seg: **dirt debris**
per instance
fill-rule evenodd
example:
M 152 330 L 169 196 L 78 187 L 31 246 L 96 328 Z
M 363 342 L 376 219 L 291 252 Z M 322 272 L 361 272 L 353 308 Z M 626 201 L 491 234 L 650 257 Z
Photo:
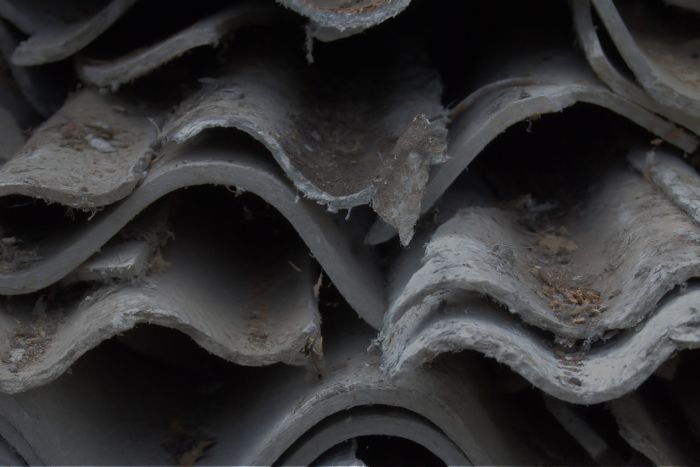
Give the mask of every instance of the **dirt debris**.
M 590 287 L 591 279 L 577 270 L 573 260 L 574 253 L 578 250 L 578 246 L 574 240 L 569 237 L 569 233 L 565 226 L 548 224 L 544 223 L 536 230 L 530 250 L 530 272 L 542 284 L 536 293 L 547 300 L 549 308 L 562 318 L 576 325 L 583 325 L 604 311 L 600 292 Z
M 43 294 L 36 301 L 30 317 L 20 320 L 20 324 L 13 335 L 9 346 L 0 359 L 8 367 L 11 372 L 16 373 L 42 356 L 46 351 L 53 336 L 64 317 L 60 308 L 47 312 L 46 298 Z
M 59 131 L 62 139 L 59 143 L 60 146 L 69 148 L 79 151 L 85 150 L 91 148 L 102 153 L 112 153 L 117 151 L 117 148 L 122 148 L 127 146 L 126 142 L 121 141 L 119 136 L 122 132 L 104 123 L 97 119 L 89 122 L 82 122 L 71 120 L 65 121 L 61 126 Z

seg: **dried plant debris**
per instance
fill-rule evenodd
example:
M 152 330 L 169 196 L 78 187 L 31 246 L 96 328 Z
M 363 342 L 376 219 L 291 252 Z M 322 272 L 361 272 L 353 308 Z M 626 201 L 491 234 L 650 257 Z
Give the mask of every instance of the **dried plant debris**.
M 93 91 L 80 91 L 70 98 L 62 109 L 36 130 L 19 153 L 0 169 L 0 195 L 20 194 L 83 209 L 110 204 L 128 195 L 145 174 L 151 155 L 150 148 L 155 142 L 156 130 L 146 117 L 129 114 L 119 100 L 100 95 Z
M 213 80 L 200 92 L 185 102 L 164 129 L 165 139 L 184 142 L 208 128 L 229 127 L 245 131 L 265 145 L 302 194 L 334 210 L 372 203 L 381 217 L 401 230 L 403 243 L 408 243 L 420 207 L 429 165 L 444 162 L 447 132 L 440 99 L 441 87 L 438 74 L 415 56 L 358 57 L 327 68 L 310 67 L 274 53 L 266 57 L 259 55 L 237 62 L 233 73 Z
M 15 374 L 22 370 L 28 365 L 43 357 L 49 347 L 52 338 L 64 317 L 62 310 L 58 308 L 47 311 L 46 297 L 42 295 L 37 298 L 29 317 L 16 313 L 9 314 L 19 323 L 11 334 L 11 336 L 0 360 L 6 367 L 8 371 Z M 4 314 L 8 312 L 3 310 Z

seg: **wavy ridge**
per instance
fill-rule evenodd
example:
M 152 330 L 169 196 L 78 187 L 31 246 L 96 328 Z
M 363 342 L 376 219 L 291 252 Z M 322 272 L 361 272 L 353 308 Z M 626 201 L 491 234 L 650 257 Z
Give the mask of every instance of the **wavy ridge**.
M 0 293 L 7 295 L 23 294 L 42 289 L 60 280 L 91 256 L 141 211 L 166 194 L 185 187 L 199 185 L 215 185 L 232 186 L 256 194 L 275 208 L 291 223 L 343 295 L 363 319 L 378 329 L 384 312 L 384 293 L 383 282 L 369 250 L 356 247 L 341 221 L 330 216 L 318 205 L 299 198 L 296 192 L 259 150 L 236 146 L 231 141 L 221 146 L 209 146 L 173 148 L 173 152 L 152 169 L 137 189 L 122 202 L 98 214 L 88 223 L 61 237 L 51 237 L 51 244 L 42 246 L 42 258 L 22 269 L 0 275 Z
M 440 297 L 435 297 L 406 314 L 389 329 L 384 330 L 381 337 L 385 369 L 391 375 L 406 374 L 442 353 L 475 350 L 506 364 L 541 390 L 566 401 L 581 404 L 594 404 L 617 398 L 633 390 L 646 380 L 659 366 L 677 351 L 696 348 L 700 345 L 700 336 L 697 331 L 700 319 L 696 305 L 700 293 L 695 286 L 665 302 L 656 313 L 634 329 L 587 352 L 557 354 L 547 339 L 495 306 L 484 302 L 463 303 L 446 306 L 441 313 L 426 314 L 419 307 L 431 307 L 436 310 L 441 302 Z
M 156 44 L 141 48 L 115 59 L 105 60 L 96 60 L 88 58 L 82 58 L 77 65 L 77 72 L 82 81 L 101 87 L 109 87 L 113 92 L 123 85 L 149 73 L 195 48 L 206 46 L 215 46 L 226 36 L 239 28 L 269 23 L 280 18 L 279 11 L 266 4 L 258 2 L 248 2 L 238 4 L 199 21 Z
M 0 5 L 0 14 L 21 29 L 30 34 L 29 38 L 18 45 L 12 56 L 13 64 L 21 66 L 34 66 L 58 61 L 67 58 L 83 48 L 104 32 L 133 6 L 137 0 L 113 0 L 101 2 L 98 9 L 88 12 L 84 11 L 86 6 L 78 4 L 74 5 L 64 2 L 53 5 L 40 5 L 47 2 L 33 2 L 26 6 L 12 0 L 3 0 Z
M 321 356 L 320 321 L 312 285 L 316 278 L 311 260 L 301 245 L 291 246 L 289 252 L 269 261 L 261 254 L 253 254 L 249 245 L 234 238 L 222 238 L 214 233 L 198 233 L 191 230 L 178 230 L 172 245 L 163 251 L 169 265 L 165 271 L 152 273 L 131 285 L 103 286 L 80 297 L 76 303 L 62 306 L 53 305 L 50 299 L 30 297 L 19 301 L 6 299 L 3 304 L 0 391 L 11 393 L 22 392 L 50 382 L 60 376 L 81 356 L 102 342 L 141 324 L 153 324 L 176 329 L 191 337 L 197 344 L 221 358 L 243 365 L 268 365 L 279 362 L 297 365 L 308 364 Z M 238 245 L 232 251 L 230 242 Z
M 689 153 L 693 152 L 698 146 L 698 139 L 662 118 L 646 110 L 627 98 L 612 92 L 602 85 L 579 60 L 567 53 L 554 51 L 546 54 L 549 60 L 539 60 L 532 58 L 528 64 L 516 63 L 506 67 L 501 79 L 492 82 L 475 91 L 455 108 L 451 125 L 447 161 L 432 168 L 421 206 L 421 214 L 429 210 L 484 148 L 508 128 L 517 123 L 544 114 L 559 112 L 578 103 L 587 103 L 609 110 L 626 118 Z M 396 233 L 378 221 L 367 234 L 366 243 L 377 244 L 389 240 Z
M 452 372 L 436 369 L 420 369 L 402 381 L 388 381 L 379 369 L 377 358 L 365 352 L 373 335 L 353 323 L 325 337 L 334 341 L 325 357 L 326 363 L 322 379 L 311 378 L 301 369 L 279 366 L 259 369 L 246 384 L 233 384 L 199 401 L 209 416 L 198 424 L 202 431 L 215 437 L 217 443 L 207 452 L 207 461 L 213 464 L 270 465 L 278 461 L 288 450 L 325 420 L 360 409 L 376 413 L 375 408 L 380 405 L 414 415 L 436 426 L 456 449 L 474 463 L 504 463 L 516 459 L 529 459 L 530 452 L 508 431 L 482 402 L 493 396 L 479 389 L 458 367 Z M 60 378 L 50 385 L 12 397 L 0 394 L 0 412 L 11 428 L 2 431 L 14 445 L 14 438 L 31 433 L 51 441 L 37 446 L 38 453 L 27 458 L 53 459 L 57 463 L 86 463 L 97 458 L 111 464 L 168 462 L 161 445 L 164 434 L 161 428 L 164 414 L 172 414 L 171 393 L 177 393 L 177 388 L 166 389 L 169 379 L 158 380 L 150 386 L 143 387 L 150 371 L 142 363 L 126 362 L 121 366 L 105 365 L 105 359 L 92 352 L 70 375 Z M 126 452 L 115 443 L 94 443 L 104 432 L 96 427 L 105 427 L 105 412 L 110 413 L 109 434 L 111 440 L 127 440 L 135 436 L 142 441 Z M 53 425 L 71 415 L 73 431 L 55 430 Z M 119 409 L 125 403 L 132 407 L 127 418 Z M 130 395 L 136 390 L 143 396 L 135 400 Z M 26 422 L 42 414 L 36 423 Z M 114 357 L 124 358 L 124 354 L 115 352 Z M 109 374 L 117 370 L 119 377 Z
M 438 295 L 449 301 L 468 294 L 487 295 L 503 305 L 526 322 L 568 339 L 598 339 L 609 331 L 629 328 L 636 325 L 656 309 L 657 304 L 670 290 L 700 275 L 700 229 L 697 223 L 639 175 L 624 168 L 617 168 L 607 172 L 592 190 L 591 200 L 579 201 L 566 217 L 556 216 L 550 220 L 541 214 L 530 231 L 521 225 L 533 214 L 498 208 L 465 208 L 437 229 L 426 249 L 421 266 L 412 276 L 390 308 L 385 326 L 390 326 L 423 300 Z M 686 165 L 684 171 L 690 173 L 694 170 Z
M 570 5 L 573 11 L 574 27 L 579 43 L 585 54 L 588 62 L 599 78 L 615 92 L 645 108 L 680 124 L 700 136 L 700 125 L 697 119 L 692 117 L 676 108 L 655 100 L 635 82 L 627 77 L 613 63 L 606 53 L 600 40 L 599 33 L 593 22 L 592 7 L 590 0 L 570 0 Z
M 640 84 L 653 98 L 664 105 L 674 108 L 694 118 L 700 117 L 700 76 L 697 71 L 697 64 L 692 56 L 696 49 L 700 36 L 697 28 L 700 21 L 692 16 L 678 17 L 672 22 L 663 22 L 660 15 L 656 15 L 644 5 L 630 2 L 607 0 L 592 0 L 604 26 L 625 62 L 632 71 Z

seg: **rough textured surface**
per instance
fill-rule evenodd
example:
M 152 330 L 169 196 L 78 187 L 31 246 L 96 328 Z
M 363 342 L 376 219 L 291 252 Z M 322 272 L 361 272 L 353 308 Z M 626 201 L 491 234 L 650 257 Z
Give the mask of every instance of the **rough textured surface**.
M 141 357 L 115 352 L 110 361 L 107 352 L 91 353 L 74 368 L 72 375 L 66 375 L 47 386 L 14 396 L 0 395 L 0 412 L 5 423 L 0 429 L 14 445 L 21 447 L 23 436 L 36 440 L 31 451 L 19 451 L 30 462 L 46 462 L 64 464 L 138 464 L 173 463 L 162 447 L 168 433 L 168 421 L 182 413 L 194 412 L 193 438 L 216 442 L 208 450 L 204 463 L 214 465 L 271 465 L 316 426 L 334 415 L 361 408 L 387 413 L 381 406 L 403 410 L 435 425 L 468 459 L 477 464 L 500 464 L 534 460 L 506 427 L 505 419 L 498 418 L 498 404 L 488 405 L 492 395 L 478 388 L 473 379 L 479 374 L 475 365 L 470 378 L 458 368 L 420 369 L 402 380 L 390 381 L 379 371 L 377 357 L 366 352 L 372 334 L 353 325 L 345 325 L 325 336 L 333 350 L 326 354 L 324 368 L 318 370 L 323 378 L 317 378 L 302 369 L 278 366 L 249 373 L 245 383 L 235 380 L 192 400 L 173 398 L 182 389 L 168 385 L 172 377 L 147 378 L 152 372 Z M 65 421 L 70 419 L 70 429 L 57 430 Z M 448 458 L 454 451 L 438 453 Z
M 612 330 L 626 329 L 636 325 L 655 310 L 660 299 L 671 290 L 700 274 L 700 226 L 639 174 L 627 168 L 613 167 L 591 188 L 587 198 L 563 201 L 557 210 L 539 213 L 503 208 L 466 208 L 437 229 L 426 249 L 421 265 L 392 304 L 389 314 L 394 318 L 384 326 L 390 326 L 423 301 L 438 297 L 451 303 L 466 295 L 485 295 L 499 303 L 528 323 L 550 331 L 559 337 L 596 340 Z M 684 166 L 684 173 L 695 175 L 692 167 Z
M 152 72 L 156 69 L 197 47 L 208 46 L 217 46 L 225 36 L 242 27 L 269 23 L 280 17 L 279 11 L 270 5 L 259 2 L 243 2 L 235 5 L 209 17 L 198 21 L 185 29 L 155 44 L 140 48 L 118 58 L 107 60 L 93 60 L 83 57 L 77 65 L 78 74 L 84 82 L 101 87 L 107 87 L 114 91 L 122 85 Z
M 674 18 L 668 18 L 668 10 L 663 14 L 656 13 L 651 2 L 635 2 L 619 0 L 592 0 L 603 24 L 622 57 L 641 85 L 652 97 L 662 104 L 679 110 L 694 118 L 700 117 L 700 74 L 697 56 L 700 39 L 699 29 L 700 17 L 679 11 Z
M 655 100 L 632 79 L 627 76 L 626 70 L 622 69 L 614 63 L 606 52 L 600 39 L 599 32 L 593 20 L 591 0 L 570 0 L 570 4 L 573 11 L 574 23 L 579 45 L 583 50 L 592 68 L 601 80 L 617 93 L 649 110 L 678 123 L 700 136 L 700 122 L 695 118 L 674 107 Z
M 428 165 L 444 161 L 446 133 L 440 97 L 441 87 L 437 73 L 409 57 L 395 57 L 387 63 L 371 64 L 374 72 L 368 80 L 362 64 L 353 64 L 327 80 L 305 74 L 306 65 L 275 57 L 269 58 L 255 57 L 238 64 L 233 75 L 220 78 L 184 103 L 164 129 L 165 139 L 183 142 L 209 128 L 226 127 L 242 130 L 263 143 L 302 194 L 335 210 L 373 203 L 380 216 L 402 230 L 405 240 L 410 240 L 410 229 L 421 205 L 426 177 L 414 177 L 414 173 L 424 173 Z M 399 206 L 396 199 L 404 200 Z
M 422 214 L 430 208 L 482 150 L 505 130 L 516 123 L 548 113 L 559 112 L 577 103 L 592 104 L 613 111 L 688 152 L 692 152 L 697 148 L 698 140 L 684 130 L 648 111 L 624 97 L 611 92 L 592 76 L 584 63 L 567 53 L 553 52 L 541 54 L 538 60 L 531 55 L 525 64 L 516 62 L 504 67 L 497 80 L 477 90 L 456 106 L 455 117 L 450 127 L 450 136 L 447 163 L 433 166 L 421 205 Z M 381 243 L 391 238 L 394 232 L 379 222 L 369 232 L 366 241 L 371 244 Z
M 0 169 L 0 196 L 20 194 L 83 209 L 110 204 L 128 195 L 144 175 L 151 157 L 150 149 L 156 138 L 156 129 L 146 118 L 133 115 L 118 105 L 119 101 L 98 94 L 92 91 L 82 91 L 70 98 L 61 110 L 37 129 L 18 154 Z
M 580 404 L 593 404 L 617 398 L 633 390 L 643 382 L 665 361 L 680 350 L 700 347 L 700 336 L 697 331 L 700 318 L 696 304 L 700 296 L 700 290 L 694 285 L 683 293 L 664 301 L 657 312 L 638 326 L 588 350 L 567 351 L 553 347 L 551 342 L 538 331 L 525 325 L 502 309 L 483 299 L 463 299 L 454 304 L 444 300 L 438 295 L 424 301 L 405 314 L 399 321 L 391 322 L 392 312 L 387 313 L 387 325 L 381 336 L 385 370 L 392 376 L 411 373 L 440 354 L 468 350 L 476 350 L 507 365 L 540 389 L 562 400 Z
M 277 0 L 281 4 L 310 19 L 311 23 L 311 31 L 314 37 L 324 40 L 329 41 L 359 33 L 369 28 L 379 24 L 397 15 L 410 5 L 411 0 Z
M 72 232 L 49 239 L 41 248 L 41 259 L 17 271 L 0 275 L 0 292 L 6 295 L 28 293 L 48 286 L 63 278 L 101 247 L 142 210 L 164 195 L 184 187 L 207 184 L 229 186 L 258 195 L 275 208 L 292 224 L 331 279 L 360 316 L 376 328 L 380 328 L 385 305 L 383 280 L 368 250 L 353 243 L 352 230 L 342 220 L 328 214 L 319 206 L 307 200 L 301 199 L 261 148 L 237 145 L 234 140 L 219 145 L 173 148 L 153 169 L 135 192 L 123 202 L 96 215 L 89 223 L 77 226 Z
M 661 149 L 643 150 L 631 151 L 629 158 L 631 165 L 647 178 L 673 202 L 684 211 L 700 225 L 700 176 L 695 170 L 682 160 L 666 150 Z
M 221 234 L 200 221 L 174 230 L 170 244 L 162 250 L 160 262 L 150 261 L 156 271 L 134 284 L 116 284 L 85 291 L 75 302 L 61 303 L 71 294 L 67 291 L 2 301 L 2 325 L 0 343 L 0 390 L 10 393 L 24 391 L 49 382 L 61 375 L 82 355 L 103 341 L 143 323 L 155 324 L 180 330 L 210 352 L 227 360 L 246 365 L 267 365 L 279 362 L 299 365 L 308 364 L 321 356 L 320 322 L 313 290 L 316 271 L 301 242 L 287 242 L 288 246 L 271 259 L 268 245 L 251 245 L 234 236 Z
M 32 66 L 59 61 L 72 55 L 87 45 L 107 29 L 129 9 L 138 0 L 101 0 L 97 2 L 88 2 L 76 0 L 57 2 L 42 0 L 3 0 L 0 4 L 0 15 L 12 23 L 21 30 L 30 35 L 29 39 L 19 44 L 13 54 L 12 61 L 15 65 Z

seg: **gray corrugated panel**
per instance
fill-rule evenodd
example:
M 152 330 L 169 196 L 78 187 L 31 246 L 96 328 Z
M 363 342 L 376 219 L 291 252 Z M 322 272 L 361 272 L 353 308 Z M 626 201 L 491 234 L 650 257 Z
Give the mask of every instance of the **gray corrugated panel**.
M 698 146 L 697 138 L 670 122 L 652 113 L 624 97 L 612 92 L 592 76 L 586 64 L 569 53 L 553 51 L 520 59 L 516 64 L 505 64 L 499 72 L 499 79 L 477 90 L 455 107 L 455 119 L 451 125 L 447 162 L 433 167 L 420 208 L 422 213 L 428 211 L 454 181 L 484 148 L 508 128 L 516 123 L 547 113 L 559 112 L 577 103 L 592 104 L 613 111 L 688 152 L 693 152 Z M 392 238 L 394 232 L 382 223 L 377 223 L 369 232 L 366 241 L 372 245 Z
M 411 0 L 363 0 L 352 2 L 347 2 L 340 0 L 276 0 L 281 4 L 310 19 L 314 36 L 320 39 L 329 41 L 359 33 L 369 28 L 377 25 L 397 15 L 410 5 Z
M 616 400 L 611 401 L 608 405 L 618 423 L 620 435 L 635 449 L 644 455 L 656 465 L 697 465 L 700 460 L 696 446 L 697 441 L 689 431 L 690 426 L 683 426 L 684 420 L 674 416 L 669 408 L 673 403 L 645 390 L 650 388 L 642 388 L 638 391 Z
M 550 331 L 560 338 L 597 340 L 610 331 L 633 327 L 654 311 L 660 299 L 677 286 L 700 275 L 700 226 L 644 178 L 627 167 L 613 167 L 596 182 L 589 199 L 581 198 L 565 215 L 540 213 L 534 221 L 532 212 L 500 208 L 465 208 L 437 229 L 425 251 L 420 268 L 414 272 L 399 296 L 393 301 L 385 327 L 390 327 L 424 301 L 438 296 L 452 304 L 468 294 L 487 295 L 530 324 Z M 694 169 L 685 165 L 685 173 L 694 174 Z
M 700 135 L 700 122 L 677 108 L 658 102 L 652 98 L 632 79 L 625 75 L 625 71 L 616 66 L 606 52 L 600 40 L 599 31 L 594 24 L 590 0 L 570 0 L 573 13 L 575 30 L 577 34 L 579 44 L 583 50 L 591 66 L 601 80 L 617 93 L 642 106 L 671 120 Z
M 436 427 L 426 420 L 410 412 L 378 406 L 346 411 L 324 420 L 303 436 L 278 462 L 283 465 L 312 465 L 320 453 L 325 452 L 345 441 L 364 436 L 389 436 L 409 440 L 427 449 L 447 465 L 454 466 L 471 464 L 468 458 Z
M 164 129 L 165 139 L 183 142 L 209 128 L 224 127 L 241 129 L 263 143 L 303 195 L 336 210 L 371 203 L 380 216 L 399 230 L 403 240 L 409 239 L 418 216 L 430 165 L 444 160 L 447 134 L 440 98 L 441 88 L 438 72 L 422 64 L 420 58 L 394 52 L 392 58 L 379 64 L 367 58 L 371 74 L 364 73 L 363 63 L 346 64 L 343 72 L 331 75 L 313 74 L 305 63 L 277 56 L 255 56 L 239 59 L 232 74 L 219 78 L 184 103 Z
M 74 302 L 55 304 L 50 294 L 3 301 L 0 359 L 0 390 L 10 393 L 23 391 L 48 383 L 62 374 L 83 354 L 103 341 L 143 323 L 151 323 L 180 330 L 210 352 L 227 360 L 244 365 L 267 365 L 279 362 L 297 365 L 308 364 L 321 356 L 320 323 L 313 286 L 318 274 L 301 241 L 292 241 L 273 259 L 266 255 L 267 245 L 253 245 L 227 232 L 220 232 L 201 221 L 174 231 L 172 243 L 161 251 L 167 265 L 163 272 L 152 272 L 134 285 L 113 285 L 90 290 Z M 64 297 L 69 294 L 58 289 L 53 296 Z
M 41 0 L 1 0 L 0 5 L 0 14 L 19 28 L 30 35 L 28 39 L 18 45 L 13 54 L 12 61 L 15 65 L 32 66 L 58 61 L 67 58 L 84 47 L 101 34 L 126 12 L 138 0 L 103 0 L 99 2 L 69 1 L 56 2 Z
M 18 39 L 5 23 L 0 20 L 0 53 L 14 80 L 12 87 L 19 89 L 21 95 L 31 106 L 35 112 L 45 118 L 50 116 L 60 108 L 68 92 L 70 84 L 64 75 L 65 69 L 60 66 L 51 66 L 23 67 L 12 64 L 10 58 L 18 43 Z M 30 115 L 32 127 L 36 122 L 36 116 Z M 13 88 L 7 87 L 5 91 Z M 29 119 L 25 120 L 27 126 Z
M 536 330 L 524 324 L 501 308 L 483 299 L 462 300 L 457 303 L 446 302 L 437 294 L 417 305 L 400 319 L 386 328 L 381 337 L 386 371 L 391 375 L 409 374 L 421 365 L 441 354 L 469 349 L 479 351 L 507 365 L 540 389 L 556 397 L 573 403 L 588 404 L 601 402 L 619 397 L 635 389 L 661 364 L 679 350 L 696 348 L 700 346 L 700 335 L 696 332 L 700 316 L 695 304 L 700 297 L 700 290 L 695 285 L 686 291 L 664 301 L 657 312 L 635 328 L 627 331 L 587 351 L 583 350 L 569 353 L 556 351 L 549 340 Z
M 157 135 L 156 127 L 144 117 L 131 115 L 128 110 L 122 107 L 119 99 L 104 96 L 87 89 L 72 96 L 58 112 L 35 131 L 19 153 L 0 169 L 0 196 L 20 194 L 83 209 L 110 204 L 128 195 L 145 174 L 151 157 L 151 147 L 155 142 Z
M 700 174 L 680 158 L 675 156 L 670 152 L 661 148 L 653 148 L 649 150 L 636 150 L 631 153 L 628 158 L 633 167 L 653 182 L 655 186 L 700 225 Z
M 700 17 L 680 11 L 674 18 L 668 18 L 669 9 L 662 14 L 655 12 L 652 2 L 634 2 L 618 0 L 592 0 L 604 26 L 625 62 L 632 71 L 641 85 L 651 96 L 663 105 L 677 109 L 692 117 L 700 118 L 700 75 L 697 56 L 700 37 Z M 664 7 L 659 3 L 658 8 Z
M 507 420 L 492 417 L 492 410 L 499 406 L 475 381 L 480 377 L 474 366 L 469 377 L 457 366 L 451 368 L 420 369 L 395 382 L 387 380 L 378 367 L 378 358 L 366 352 L 373 335 L 350 324 L 327 336 L 330 350 L 319 378 L 301 369 L 277 366 L 246 373 L 227 382 L 218 390 L 188 399 L 181 396 L 188 393 L 175 374 L 164 376 L 140 355 L 129 356 L 119 348 L 108 354 L 109 346 L 90 353 L 75 366 L 71 375 L 65 375 L 50 385 L 14 396 L 0 395 L 0 414 L 9 426 L 2 433 L 10 442 L 30 435 L 37 459 L 50 464 L 134 464 L 173 463 L 161 447 L 167 434 L 169 420 L 193 412 L 189 419 L 196 420 L 196 430 L 202 438 L 215 441 L 202 463 L 214 465 L 271 465 L 307 433 L 329 417 L 355 409 L 383 406 L 378 412 L 390 415 L 386 408 L 401 409 L 431 422 L 473 462 L 480 464 L 529 463 L 535 461 L 509 430 Z M 446 459 L 455 452 L 451 447 L 449 453 L 440 452 Z
M 78 75 L 84 82 L 102 87 L 108 87 L 114 91 L 122 85 L 145 75 L 195 48 L 206 46 L 217 46 L 221 40 L 239 28 L 272 22 L 280 18 L 280 11 L 269 4 L 258 2 L 241 3 L 199 21 L 156 44 L 140 48 L 118 58 L 107 60 L 94 60 L 82 57 L 77 65 Z
M 28 293 L 51 285 L 64 277 L 86 260 L 147 206 L 170 192 L 193 185 L 217 185 L 232 186 L 256 194 L 277 209 L 292 224 L 339 290 L 360 316 L 377 329 L 381 326 L 385 305 L 383 280 L 370 250 L 354 241 L 351 231 L 343 220 L 324 211 L 322 207 L 300 197 L 262 148 L 236 145 L 235 138 L 218 145 L 185 146 L 165 151 L 167 155 L 157 164 L 133 194 L 121 203 L 98 214 L 88 223 L 79 225 L 70 233 L 50 238 L 49 243 L 42 246 L 41 258 L 24 268 L 0 275 L 0 291 L 6 295 Z

